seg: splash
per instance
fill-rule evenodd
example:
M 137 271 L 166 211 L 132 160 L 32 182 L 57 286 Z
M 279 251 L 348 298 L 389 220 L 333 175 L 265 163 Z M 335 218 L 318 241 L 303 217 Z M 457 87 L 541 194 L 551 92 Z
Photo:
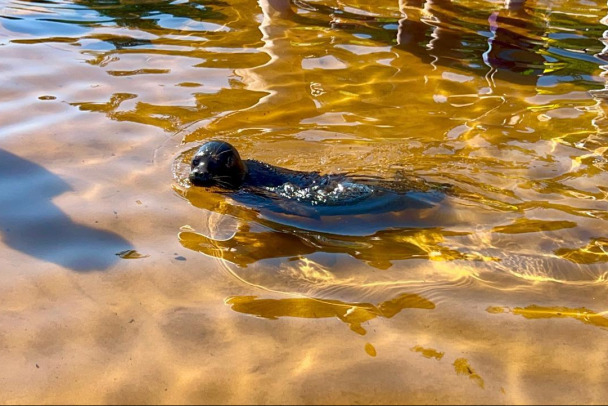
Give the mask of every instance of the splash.
M 304 187 L 299 187 L 291 183 L 286 183 L 276 187 L 270 187 L 264 188 L 270 192 L 274 193 L 281 197 L 306 203 L 313 205 L 346 205 L 355 203 L 369 197 L 373 194 L 373 189 L 366 185 L 345 181 L 341 182 L 324 179 L 320 182 L 313 182 L 312 186 Z

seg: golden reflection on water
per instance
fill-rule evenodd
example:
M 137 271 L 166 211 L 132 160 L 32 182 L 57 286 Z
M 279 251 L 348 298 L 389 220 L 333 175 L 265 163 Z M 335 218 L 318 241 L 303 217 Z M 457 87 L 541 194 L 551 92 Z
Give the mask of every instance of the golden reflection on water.
M 228 240 L 216 240 L 199 233 L 181 232 L 179 238 L 184 247 L 226 260 L 241 267 L 246 267 L 261 260 L 277 257 L 290 258 L 304 256 L 320 251 L 328 253 L 343 253 L 364 262 L 374 268 L 385 270 L 391 268 L 394 260 L 425 259 L 437 261 L 446 261 L 458 259 L 476 260 L 475 255 L 467 255 L 441 246 L 437 242 L 443 242 L 443 236 L 434 234 L 432 229 L 427 232 L 414 231 L 409 233 L 402 231 L 398 233 L 378 233 L 366 239 L 358 238 L 345 238 L 339 239 L 334 236 L 292 234 L 284 232 L 271 231 L 251 232 L 240 229 Z M 399 244 L 399 251 L 393 252 L 394 244 Z M 436 236 L 438 241 L 432 241 Z
M 258 299 L 252 296 L 242 297 L 233 297 L 226 299 L 226 303 L 230 305 L 232 309 L 238 312 L 251 314 L 256 316 L 275 320 L 282 317 L 320 318 L 335 317 L 349 325 L 350 329 L 358 334 L 365 335 L 366 331 L 361 325 L 366 322 L 377 317 L 392 318 L 403 310 L 411 308 L 432 310 L 436 307 L 432 302 L 416 294 L 403 293 L 392 299 L 375 305 L 368 303 L 346 303 L 334 300 L 325 300 L 310 298 L 266 299 Z
M 571 308 L 560 306 L 551 307 L 534 305 L 530 305 L 525 307 L 516 307 L 512 309 L 507 309 L 500 307 L 488 307 L 487 311 L 492 314 L 509 312 L 516 315 L 520 315 L 528 319 L 564 318 L 572 318 L 588 324 L 603 328 L 608 328 L 608 318 L 604 317 L 608 311 L 604 311 L 597 313 L 586 308 Z
M 459 358 L 454 361 L 453 365 L 458 375 L 463 375 L 467 376 L 472 380 L 476 382 L 483 390 L 484 387 L 484 381 L 479 374 L 476 373 L 474 369 L 470 366 L 469 362 L 464 358 Z
M 375 347 L 370 343 L 366 343 L 364 349 L 365 347 L 366 354 L 367 352 L 370 356 L 375 357 L 377 354 Z
M 608 251 L 607 253 L 608 241 L 604 238 L 594 238 L 584 247 L 576 249 L 562 248 L 557 250 L 556 254 L 573 262 L 585 264 L 608 262 Z
M 411 350 L 414 351 L 421 353 L 424 357 L 429 358 L 434 358 L 437 360 L 439 360 L 443 358 L 444 354 L 443 352 L 439 352 L 431 348 L 425 348 L 418 345 L 413 347 L 412 346 Z

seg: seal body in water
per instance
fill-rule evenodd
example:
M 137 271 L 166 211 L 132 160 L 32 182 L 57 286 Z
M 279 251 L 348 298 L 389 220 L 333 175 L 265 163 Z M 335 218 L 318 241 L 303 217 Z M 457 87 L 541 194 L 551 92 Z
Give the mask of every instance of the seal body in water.
M 284 185 L 290 185 L 296 188 L 305 188 L 314 184 L 321 184 L 331 182 L 336 182 L 347 179 L 344 175 L 321 175 L 317 172 L 307 172 L 290 170 L 251 159 L 242 160 L 237 150 L 227 142 L 214 140 L 207 142 L 201 146 L 192 158 L 189 180 L 193 185 L 206 187 L 215 186 L 234 190 L 242 187 L 269 188 L 274 188 Z
M 254 210 L 261 218 L 282 229 L 287 226 L 299 230 L 346 235 L 370 235 L 381 230 L 400 228 L 440 227 L 446 225 L 446 197 L 452 190 L 450 185 L 431 182 L 412 176 L 399 176 L 390 180 L 376 177 L 362 177 L 345 173 L 331 174 L 321 174 L 315 171 L 296 171 L 249 159 L 242 159 L 236 149 L 227 142 L 215 140 L 204 143 L 192 157 L 188 177 L 192 185 L 211 189 L 215 192 L 227 195 L 236 206 Z M 205 207 L 207 199 L 198 197 L 197 187 L 191 193 L 195 206 Z
M 215 140 L 206 142 L 200 147 L 192 158 L 189 175 L 189 179 L 192 185 L 206 187 L 219 187 L 236 200 L 249 206 L 268 209 L 273 212 L 291 213 L 308 217 L 353 215 L 358 214 L 369 214 L 407 209 L 422 209 L 432 207 L 444 197 L 445 185 L 410 179 L 386 180 L 375 178 L 354 177 L 347 174 L 321 174 L 317 172 L 296 171 L 249 159 L 243 160 L 236 149 L 227 142 Z

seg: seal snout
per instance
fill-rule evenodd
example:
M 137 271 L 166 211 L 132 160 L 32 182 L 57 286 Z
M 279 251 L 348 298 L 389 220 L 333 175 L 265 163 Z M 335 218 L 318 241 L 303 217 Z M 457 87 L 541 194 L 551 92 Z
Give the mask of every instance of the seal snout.
M 202 169 L 198 167 L 192 169 L 189 175 L 189 179 L 192 184 L 196 186 L 208 186 L 212 184 L 213 180 L 211 174 L 207 171 Z

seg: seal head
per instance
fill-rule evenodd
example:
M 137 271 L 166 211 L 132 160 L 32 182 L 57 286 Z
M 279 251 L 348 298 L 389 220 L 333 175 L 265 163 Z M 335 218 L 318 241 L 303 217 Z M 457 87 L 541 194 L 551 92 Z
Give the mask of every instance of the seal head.
M 241 186 L 247 174 L 247 169 L 238 152 L 231 144 L 223 141 L 209 141 L 202 145 L 195 154 L 192 159 L 189 177 L 190 182 L 196 186 L 218 186 L 228 189 L 236 189 Z

